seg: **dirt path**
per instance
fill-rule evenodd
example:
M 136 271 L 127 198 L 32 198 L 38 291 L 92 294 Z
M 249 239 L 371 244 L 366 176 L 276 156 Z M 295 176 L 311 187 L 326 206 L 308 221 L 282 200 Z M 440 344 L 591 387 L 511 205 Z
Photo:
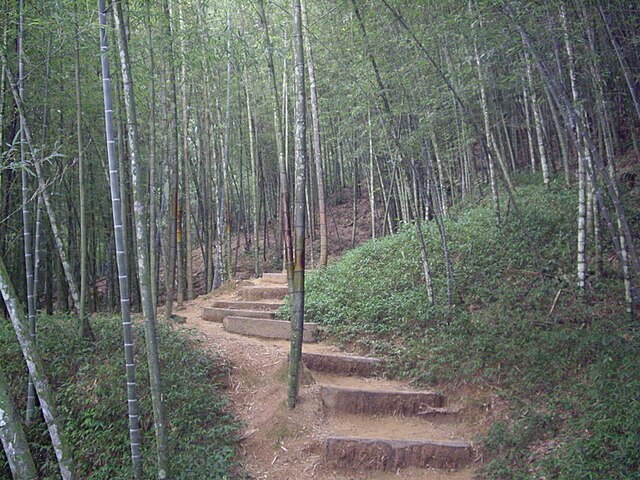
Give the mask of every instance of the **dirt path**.
M 426 480 L 469 480 L 473 478 L 473 468 L 459 469 L 455 471 L 406 469 L 396 472 L 367 471 L 355 472 L 332 469 L 322 462 L 322 440 L 328 433 L 338 431 L 342 434 L 359 431 L 375 434 L 386 434 L 390 439 L 397 435 L 418 435 L 432 432 L 439 438 L 462 438 L 471 442 L 481 425 L 469 425 L 463 421 L 444 427 L 436 420 L 397 418 L 378 419 L 372 423 L 368 417 L 349 415 L 327 415 L 319 396 L 320 383 L 331 381 L 346 386 L 375 380 L 356 379 L 307 373 L 300 391 L 300 404 L 292 411 L 285 406 L 287 357 L 289 342 L 248 337 L 226 332 L 221 324 L 201 320 L 202 309 L 216 300 L 236 300 L 236 287 L 250 283 L 240 281 L 235 285 L 226 285 L 218 291 L 185 304 L 175 313 L 186 318 L 186 323 L 180 328 L 195 329 L 199 334 L 203 349 L 221 353 L 231 363 L 230 392 L 235 412 L 245 426 L 241 447 L 242 463 L 251 476 L 256 479 L 291 480 L 319 479 L 334 480 L 385 480 L 389 479 Z M 304 352 L 339 353 L 335 346 L 321 344 L 304 344 Z M 401 389 L 409 389 L 407 384 L 385 380 L 383 385 Z

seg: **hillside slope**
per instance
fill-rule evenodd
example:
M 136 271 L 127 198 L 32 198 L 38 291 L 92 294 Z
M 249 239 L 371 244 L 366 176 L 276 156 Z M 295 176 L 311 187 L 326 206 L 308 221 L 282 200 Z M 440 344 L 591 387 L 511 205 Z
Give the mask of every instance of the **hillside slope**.
M 605 237 L 603 275 L 597 278 L 594 264 L 589 265 L 588 302 L 579 301 L 575 286 L 575 191 L 554 188 L 549 192 L 533 184 L 518 189 L 519 218 L 512 207 L 508 222 L 498 230 L 489 203 L 461 209 L 445 222 L 455 279 L 453 306 L 447 307 L 443 254 L 436 226 L 431 222 L 424 226 L 434 283 L 436 305 L 429 306 L 414 227 L 408 226 L 397 235 L 369 242 L 345 254 L 342 259 L 307 276 L 306 319 L 326 324 L 331 335 L 355 350 L 394 358 L 391 374 L 424 384 L 475 383 L 493 387 L 510 406 L 503 422 L 497 422 L 484 440 L 487 465 L 484 471 L 488 478 L 637 478 L 640 461 L 640 399 L 640 343 L 637 333 L 637 320 L 631 321 L 624 313 L 624 295 L 617 262 Z

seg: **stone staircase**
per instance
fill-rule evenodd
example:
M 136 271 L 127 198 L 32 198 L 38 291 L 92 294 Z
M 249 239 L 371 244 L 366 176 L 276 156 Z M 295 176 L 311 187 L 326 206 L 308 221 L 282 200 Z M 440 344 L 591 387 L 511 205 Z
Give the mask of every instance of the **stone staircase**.
M 399 382 L 390 381 L 377 376 L 382 368 L 382 361 L 374 358 L 345 355 L 302 354 L 305 364 L 320 385 L 320 393 L 331 433 L 324 440 L 324 459 L 332 466 L 345 469 L 394 471 L 405 468 L 456 469 L 470 465 L 474 458 L 473 446 L 468 442 L 459 438 L 460 431 L 458 419 L 459 410 L 448 408 L 446 398 L 437 392 L 412 390 Z
M 302 359 L 318 385 L 329 434 L 324 436 L 322 451 L 326 464 L 335 468 L 343 469 L 396 471 L 405 468 L 434 469 L 456 469 L 471 465 L 475 457 L 472 445 L 465 439 L 463 430 L 458 426 L 459 410 L 449 407 L 447 398 L 437 392 L 413 390 L 404 384 L 382 378 L 383 364 L 381 359 L 331 352 L 322 352 L 322 344 L 313 348 L 303 347 Z M 275 311 L 283 305 L 283 300 L 287 293 L 286 275 L 281 273 L 265 273 L 262 278 L 238 290 L 239 301 L 218 301 L 203 310 L 203 320 L 222 323 L 226 331 L 248 336 L 285 340 L 290 339 L 290 322 L 275 319 Z M 316 342 L 320 327 L 314 323 L 305 323 L 303 341 L 308 344 Z
M 255 280 L 254 284 L 241 287 L 238 291 L 239 301 L 215 301 L 211 307 L 204 308 L 202 316 L 204 320 L 223 323 L 224 330 L 243 335 L 274 339 L 290 340 L 290 322 L 276 319 L 275 312 L 284 304 L 283 300 L 288 292 L 287 279 L 285 273 L 265 273 L 261 279 Z M 319 325 L 314 323 L 306 323 L 302 342 L 315 342 L 319 332 Z

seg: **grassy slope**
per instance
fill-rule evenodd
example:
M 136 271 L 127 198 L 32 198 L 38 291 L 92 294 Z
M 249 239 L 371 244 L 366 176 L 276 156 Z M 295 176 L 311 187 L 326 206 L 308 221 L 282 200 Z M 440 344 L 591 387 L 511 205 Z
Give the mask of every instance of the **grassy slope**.
M 57 396 L 57 401 L 65 416 L 66 430 L 72 440 L 79 479 L 110 480 L 131 478 L 127 423 L 125 381 L 119 319 L 109 317 L 95 318 L 92 324 L 98 340 L 94 349 L 82 345 L 78 338 L 75 318 L 56 316 L 39 319 L 38 346 L 45 361 L 46 369 Z M 171 327 L 160 322 L 159 337 L 166 406 L 169 421 L 170 453 L 173 479 L 236 478 L 235 447 L 238 425 L 227 411 L 227 397 L 223 390 L 227 368 L 222 359 L 214 358 L 197 348 L 198 337 L 175 333 Z M 152 414 L 142 328 L 136 328 L 139 393 L 146 478 L 154 478 L 154 440 Z M 23 403 L 26 381 L 24 363 L 8 321 L 0 325 L 0 361 L 11 381 L 16 398 Z M 40 422 L 29 428 L 31 450 L 40 466 L 42 479 L 60 478 L 56 473 L 55 456 L 50 448 L 44 424 Z M 5 460 L 0 450 L 0 478 L 11 478 Z
M 487 454 L 494 457 L 485 470 L 489 478 L 560 478 L 571 479 L 640 478 L 640 339 L 634 333 L 638 328 L 623 315 L 623 291 L 614 260 L 606 259 L 604 279 L 590 278 L 589 305 L 579 303 L 574 288 L 576 191 L 555 190 L 545 193 L 539 186 L 527 185 L 518 190 L 521 221 L 511 212 L 507 226 L 496 229 L 490 202 L 460 210 L 446 225 L 456 281 L 453 309 L 447 310 L 443 257 L 435 224 L 425 226 L 438 306 L 428 307 L 414 228 L 406 228 L 397 235 L 373 241 L 347 253 L 340 261 L 307 276 L 306 319 L 326 324 L 332 334 L 360 350 L 387 355 L 393 359 L 392 373 L 430 384 L 446 381 L 474 381 L 496 386 L 513 407 L 513 421 L 496 424 L 485 440 Z M 534 449 L 548 451 L 547 455 L 533 454 Z M 553 301 L 560 290 L 557 303 L 552 312 Z M 533 244 L 540 257 L 532 255 Z

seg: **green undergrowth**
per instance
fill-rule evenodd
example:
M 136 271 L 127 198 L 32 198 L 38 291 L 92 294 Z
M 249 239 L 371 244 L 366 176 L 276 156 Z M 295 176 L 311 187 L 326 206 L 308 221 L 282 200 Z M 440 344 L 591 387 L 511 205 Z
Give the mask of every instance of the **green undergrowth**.
M 429 306 L 415 228 L 407 225 L 398 234 L 369 242 L 349 252 L 338 261 L 306 276 L 305 320 L 323 323 L 332 337 L 356 350 L 390 358 L 390 374 L 427 385 L 461 382 L 489 386 L 507 400 L 511 410 L 508 420 L 496 422 L 484 440 L 486 464 L 484 471 L 486 478 L 640 479 L 640 345 L 638 327 L 624 313 L 622 283 L 609 244 L 605 241 L 604 276 L 594 276 L 594 265 L 590 265 L 588 303 L 579 302 L 575 286 L 577 192 L 554 185 L 550 192 L 531 182 L 518 188 L 518 212 L 510 205 L 507 222 L 497 229 L 490 198 L 458 209 L 445 223 L 455 280 L 452 308 L 447 307 L 446 280 L 440 236 L 433 221 L 424 225 L 437 306 Z
M 96 317 L 91 322 L 98 342 L 90 346 L 78 338 L 76 320 L 68 316 L 39 317 L 38 345 L 60 409 L 65 419 L 65 429 L 72 444 L 79 478 L 97 480 L 132 479 L 127 420 L 127 409 L 121 327 L 119 317 Z M 229 369 L 223 359 L 207 353 L 196 334 L 179 332 L 170 325 L 159 323 L 159 347 L 162 367 L 170 447 L 171 479 L 238 479 L 235 442 L 238 437 L 239 425 L 229 412 L 224 382 Z M 135 327 L 138 392 L 144 450 L 145 478 L 154 478 L 155 440 L 143 333 L 141 324 Z M 0 361 L 9 380 L 18 406 L 23 413 L 27 377 L 23 359 L 9 323 L 0 323 Z M 58 479 L 55 461 L 43 420 L 31 425 L 27 432 L 33 454 L 43 479 Z M 5 459 L 0 453 L 0 478 L 11 478 Z

